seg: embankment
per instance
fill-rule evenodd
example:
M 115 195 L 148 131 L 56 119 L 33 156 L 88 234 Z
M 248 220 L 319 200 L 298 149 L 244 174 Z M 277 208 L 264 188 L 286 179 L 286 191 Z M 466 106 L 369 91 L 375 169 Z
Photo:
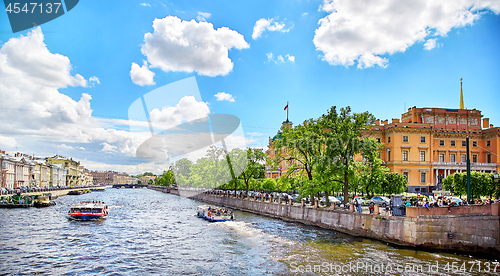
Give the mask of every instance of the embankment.
M 500 257 L 500 217 L 498 216 L 500 204 L 494 204 L 487 206 L 476 206 L 484 213 L 463 213 L 454 209 L 454 214 L 447 214 L 423 215 L 425 211 L 420 208 L 412 207 L 408 209 L 408 214 L 419 214 L 412 217 L 386 216 L 356 213 L 340 210 L 333 210 L 322 208 L 316 208 L 266 202 L 260 200 L 236 198 L 202 193 L 198 194 L 194 191 L 165 190 L 155 189 L 164 192 L 186 196 L 201 201 L 229 207 L 254 213 L 317 226 L 353 235 L 371 238 L 394 244 L 426 249 L 434 249 L 493 254 Z

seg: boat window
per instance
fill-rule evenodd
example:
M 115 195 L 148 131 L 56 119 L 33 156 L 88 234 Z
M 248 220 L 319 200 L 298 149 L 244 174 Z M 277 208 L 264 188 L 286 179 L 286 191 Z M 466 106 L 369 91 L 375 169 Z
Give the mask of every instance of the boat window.
M 95 209 L 92 209 L 92 213 L 101 213 L 101 209 L 97 208 L 93 208 Z

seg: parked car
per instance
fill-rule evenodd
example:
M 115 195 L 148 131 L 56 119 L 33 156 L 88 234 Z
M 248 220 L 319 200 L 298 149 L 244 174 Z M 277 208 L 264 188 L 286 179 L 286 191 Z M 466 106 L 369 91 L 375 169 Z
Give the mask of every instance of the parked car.
M 363 205 L 365 206 L 370 204 L 370 200 L 364 198 L 360 196 L 356 196 L 356 198 L 359 204 L 360 202 L 362 206 Z
M 384 208 L 390 205 L 390 199 L 386 197 L 382 196 L 376 196 L 371 198 L 370 203 L 372 203 L 383 207 Z
M 464 201 L 458 197 L 451 197 L 451 200 L 457 203 L 458 204 L 460 204 Z
M 342 202 L 337 198 L 333 196 L 329 196 L 329 200 L 330 202 L 336 204 L 334 205 L 340 206 L 340 205 Z M 321 201 L 320 199 L 320 204 L 321 204 L 325 205 L 326 203 L 326 198 L 324 197 L 322 197 Z

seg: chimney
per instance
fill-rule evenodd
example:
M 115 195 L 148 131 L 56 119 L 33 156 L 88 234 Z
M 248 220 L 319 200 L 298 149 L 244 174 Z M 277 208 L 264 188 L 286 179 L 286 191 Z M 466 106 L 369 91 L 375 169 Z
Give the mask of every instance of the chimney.
M 398 123 L 401 121 L 398 119 L 393 118 L 392 121 L 392 123 Z
M 493 124 L 490 124 L 490 128 L 493 128 L 494 127 Z
M 483 121 L 483 128 L 488 128 L 489 124 L 489 118 L 484 118 Z
M 380 121 L 378 118 L 375 122 L 375 125 L 378 126 L 380 125 Z
M 387 125 L 388 124 L 388 120 L 387 119 L 383 121 L 384 125 Z

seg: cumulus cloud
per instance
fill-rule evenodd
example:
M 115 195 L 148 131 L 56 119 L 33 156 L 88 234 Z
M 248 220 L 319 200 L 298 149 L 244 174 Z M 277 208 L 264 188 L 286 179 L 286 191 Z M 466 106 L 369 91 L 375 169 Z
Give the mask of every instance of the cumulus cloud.
M 77 86 L 86 87 L 88 83 L 99 83 L 99 79 L 95 76 L 90 78 L 88 82 L 80 75 L 72 73 L 72 66 L 68 57 L 55 53 L 50 52 L 44 42 L 44 35 L 39 27 L 34 29 L 26 35 L 12 38 L 3 44 L 0 49 L 0 117 L 2 122 L 0 132 L 1 145 L 6 145 L 12 147 L 19 145 L 35 149 L 40 153 L 45 152 L 57 153 L 61 150 L 75 150 L 83 148 L 73 144 L 86 144 L 88 149 L 97 148 L 102 143 L 106 143 L 117 148 L 115 152 L 130 156 L 135 155 L 135 146 L 144 140 L 144 134 L 140 133 L 135 134 L 111 128 L 103 128 L 102 120 L 93 117 L 90 102 L 92 98 L 89 94 L 83 93 L 79 99 L 74 100 L 70 97 L 59 92 L 59 89 L 71 86 Z
M 497 14 L 500 12 L 500 1 L 474 0 L 440 1 L 429 0 L 409 1 L 389 0 L 377 1 L 355 0 L 325 0 L 320 9 L 330 14 L 319 20 L 319 26 L 316 30 L 313 41 L 317 49 L 323 53 L 322 58 L 332 65 L 352 66 L 356 63 L 358 68 L 366 68 L 375 66 L 386 67 L 389 61 L 384 55 L 389 55 L 399 52 L 404 52 L 409 47 L 418 42 L 423 42 L 430 36 L 446 36 L 451 29 L 470 25 L 481 16 L 483 11 L 490 10 Z M 435 41 L 429 38 L 423 48 L 430 50 L 436 46 Z
M 186 21 L 174 16 L 168 16 L 162 19 L 154 19 L 153 24 L 154 32 L 145 34 L 141 51 L 146 56 L 151 68 L 159 68 L 166 72 L 173 71 L 192 72 L 196 71 L 200 75 L 212 76 L 227 75 L 233 68 L 233 63 L 228 55 L 229 50 L 233 48 L 240 49 L 250 48 L 243 36 L 237 32 L 226 27 L 214 29 L 213 24 L 206 22 Z
M 101 151 L 106 152 L 115 152 L 117 151 L 117 147 L 115 146 L 104 142 L 100 144 L 104 147 L 101 150 Z
M 155 128 L 164 130 L 173 127 L 182 123 L 190 121 L 196 119 L 205 117 L 211 112 L 206 102 L 200 101 L 199 103 L 194 96 L 183 96 L 180 100 L 176 106 L 166 106 L 160 109 L 155 107 L 150 113 L 150 118 L 152 122 L 155 126 Z
M 235 100 L 233 96 L 231 94 L 223 92 L 220 92 L 214 95 L 217 99 L 217 101 L 226 101 L 235 102 Z
M 277 64 L 279 63 L 290 62 L 294 63 L 295 61 L 295 56 L 292 56 L 288 54 L 283 57 L 282 55 L 278 55 L 275 60 L 275 56 L 274 55 L 271 51 L 270 53 L 266 53 L 266 56 L 269 62 L 273 62 Z
M 200 21 L 206 21 L 211 15 L 211 13 L 205 12 L 198 12 L 197 20 Z
M 154 79 L 155 73 L 149 70 L 148 66 L 147 61 L 143 61 L 143 65 L 139 66 L 137 63 L 133 62 L 131 66 L 130 75 L 133 82 L 134 83 L 141 86 L 148 85 L 153 85 L 155 84 Z
M 255 40 L 260 37 L 265 30 L 272 31 L 288 32 L 292 28 L 285 29 L 285 24 L 282 20 L 282 22 L 276 22 L 274 18 L 270 19 L 260 18 L 255 24 L 253 29 L 252 38 Z

